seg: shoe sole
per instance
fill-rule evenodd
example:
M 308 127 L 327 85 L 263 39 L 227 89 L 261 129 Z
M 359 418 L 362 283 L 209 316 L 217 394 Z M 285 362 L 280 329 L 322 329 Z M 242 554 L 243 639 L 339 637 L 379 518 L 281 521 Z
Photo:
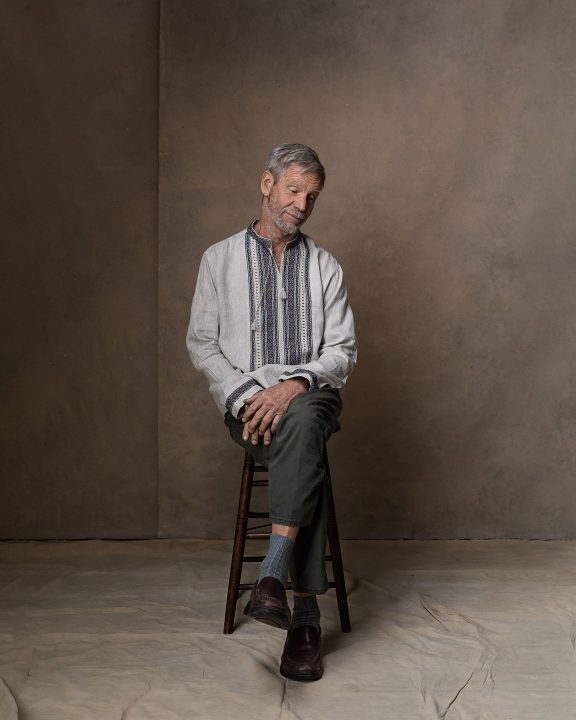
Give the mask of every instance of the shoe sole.
M 312 673 L 291 673 L 281 666 L 280 667 L 280 674 L 285 678 L 297 681 L 310 682 L 318 680 L 323 676 L 323 669 Z
M 290 621 L 282 618 L 272 612 L 262 609 L 253 611 L 249 605 L 247 605 L 243 612 L 246 616 L 263 623 L 276 628 L 286 630 L 290 627 Z

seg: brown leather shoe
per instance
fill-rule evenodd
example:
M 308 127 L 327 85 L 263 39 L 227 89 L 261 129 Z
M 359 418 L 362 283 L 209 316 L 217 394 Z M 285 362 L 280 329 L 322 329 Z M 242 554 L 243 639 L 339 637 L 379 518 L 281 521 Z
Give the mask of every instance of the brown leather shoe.
M 287 678 L 300 681 L 312 681 L 320 679 L 323 674 L 323 666 L 321 652 L 321 628 L 311 625 L 289 628 L 280 665 L 280 673 Z
M 244 614 L 252 618 L 281 629 L 285 629 L 289 628 L 291 620 L 291 612 L 287 602 L 286 593 L 285 588 L 279 580 L 273 577 L 265 577 L 256 582 L 252 590 L 250 599 L 244 609 Z

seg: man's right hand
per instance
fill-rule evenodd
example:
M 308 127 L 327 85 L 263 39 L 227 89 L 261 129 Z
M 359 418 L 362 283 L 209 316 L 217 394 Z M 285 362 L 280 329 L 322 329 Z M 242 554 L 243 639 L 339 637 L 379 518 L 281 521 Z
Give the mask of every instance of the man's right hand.
M 258 444 L 261 435 L 265 445 L 269 445 L 281 419 L 286 412 L 291 401 L 297 396 L 308 392 L 309 384 L 307 380 L 301 377 L 297 377 L 280 382 L 264 390 L 258 392 L 246 399 L 245 404 L 246 408 L 242 417 L 244 423 L 243 438 L 246 441 L 250 440 L 254 445 Z

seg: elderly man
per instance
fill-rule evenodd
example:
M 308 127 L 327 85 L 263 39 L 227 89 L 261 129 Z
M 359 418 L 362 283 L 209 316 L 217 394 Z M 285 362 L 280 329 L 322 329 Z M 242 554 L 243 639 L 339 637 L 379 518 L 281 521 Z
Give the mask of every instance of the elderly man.
M 324 447 L 331 434 L 339 429 L 338 418 L 341 408 L 340 389 L 345 383 L 356 360 L 354 325 L 341 269 L 335 258 L 300 231 L 324 186 L 325 170 L 313 149 L 299 144 L 282 144 L 272 150 L 261 178 L 261 216 L 244 230 L 208 248 L 202 256 L 186 342 L 194 366 L 204 372 L 233 439 L 269 469 L 269 505 L 272 528 L 269 548 L 244 614 L 259 621 L 288 630 L 280 667 L 283 676 L 297 680 L 316 680 L 322 676 L 320 613 L 315 596 L 329 589 L 325 566 L 326 514 Z M 293 583 L 294 607 L 291 614 L 284 589 L 289 575 Z

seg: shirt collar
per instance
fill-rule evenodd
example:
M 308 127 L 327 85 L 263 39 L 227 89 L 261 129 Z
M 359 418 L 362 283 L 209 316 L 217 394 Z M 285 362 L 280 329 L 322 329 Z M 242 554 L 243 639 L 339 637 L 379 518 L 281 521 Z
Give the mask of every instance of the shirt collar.
M 272 242 L 271 240 L 260 235 L 255 231 L 254 226 L 257 221 L 256 219 L 248 226 L 247 231 L 250 236 L 266 248 L 271 250 L 272 246 Z M 301 241 L 303 236 L 299 229 L 295 236 L 291 240 L 287 242 L 286 249 L 293 247 Z

